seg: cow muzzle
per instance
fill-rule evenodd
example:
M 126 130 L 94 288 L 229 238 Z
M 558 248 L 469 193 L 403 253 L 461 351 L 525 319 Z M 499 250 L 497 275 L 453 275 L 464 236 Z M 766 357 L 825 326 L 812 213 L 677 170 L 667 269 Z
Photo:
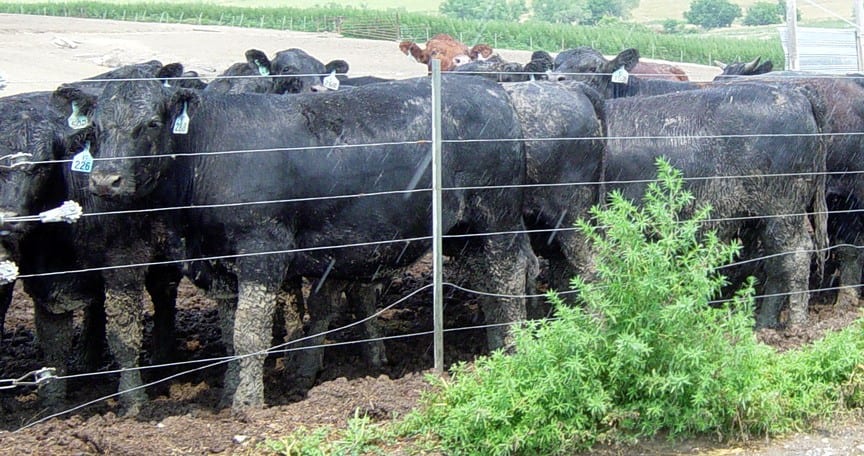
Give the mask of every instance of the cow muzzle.
M 127 179 L 118 173 L 103 172 L 95 171 L 90 175 L 89 184 L 89 191 L 97 196 L 106 197 L 111 197 L 128 196 L 133 194 L 135 190 L 134 183 L 131 179 Z

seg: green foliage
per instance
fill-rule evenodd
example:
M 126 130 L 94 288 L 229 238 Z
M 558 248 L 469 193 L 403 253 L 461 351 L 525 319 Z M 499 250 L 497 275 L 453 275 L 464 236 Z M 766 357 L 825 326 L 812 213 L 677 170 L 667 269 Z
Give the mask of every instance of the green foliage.
M 777 5 L 782 21 L 780 22 L 785 22 L 787 13 L 786 6 L 786 0 L 777 0 Z M 800 9 L 796 9 L 796 20 L 801 21 L 802 16 Z M 835 28 L 845 27 L 845 22 L 837 25 L 834 25 L 834 29 Z
M 725 305 L 709 306 L 727 281 L 714 270 L 732 260 L 740 246 L 721 242 L 712 232 L 702 233 L 700 222 L 708 217 L 711 208 L 692 209 L 694 197 L 684 190 L 682 175 L 663 160 L 658 160 L 659 182 L 650 185 L 640 208 L 613 191 L 606 209 L 592 209 L 593 223 L 581 220 L 578 225 L 597 249 L 597 282 L 589 283 L 575 277 L 572 282 L 583 307 L 569 307 L 554 293 L 549 294 L 558 316 L 557 320 L 530 323 L 515 331 L 513 353 L 496 352 L 472 365 L 456 365 L 450 381 L 438 380 L 439 391 L 424 398 L 425 408 L 407 418 L 403 431 L 432 438 L 445 454 L 569 454 L 602 441 L 628 441 L 664 430 L 674 437 L 703 432 L 721 436 L 782 432 L 801 425 L 803 420 L 827 414 L 837 406 L 861 403 L 860 363 L 864 360 L 864 329 L 860 323 L 805 350 L 778 355 L 770 348 L 757 342 L 752 330 L 752 279 Z M 689 220 L 680 215 L 685 212 L 695 213 Z
M 346 428 L 341 430 L 335 430 L 329 427 L 322 427 L 312 431 L 304 427 L 298 429 L 290 435 L 280 439 L 267 441 L 262 444 L 263 448 L 269 452 L 287 456 L 351 456 L 360 455 L 385 454 L 376 447 L 381 443 L 392 438 L 382 426 L 373 424 L 370 418 L 355 411 L 355 416 L 349 420 Z
M 631 11 L 639 6 L 639 0 L 587 0 L 587 7 L 590 14 L 589 23 L 594 24 L 598 23 L 603 17 L 612 17 L 624 19 L 629 18 Z
M 440 12 L 445 16 L 460 19 L 487 20 L 516 21 L 527 12 L 527 8 L 525 0 L 444 0 L 440 6 Z
M 681 33 L 683 30 L 686 22 L 670 18 L 663 21 L 662 24 L 664 33 Z
M 588 9 L 587 0 L 535 0 L 531 2 L 535 19 L 542 21 L 559 24 L 577 24 L 585 22 L 590 18 L 590 12 Z
M 690 9 L 684 13 L 684 17 L 688 22 L 702 27 L 707 29 L 723 27 L 729 27 L 733 21 L 742 15 L 740 6 L 732 3 L 728 0 L 693 0 L 690 5 Z
M 747 26 L 758 26 L 782 23 L 784 19 L 783 13 L 784 15 L 785 3 L 783 10 L 775 3 L 761 1 L 753 4 L 747 9 L 747 13 L 742 23 Z

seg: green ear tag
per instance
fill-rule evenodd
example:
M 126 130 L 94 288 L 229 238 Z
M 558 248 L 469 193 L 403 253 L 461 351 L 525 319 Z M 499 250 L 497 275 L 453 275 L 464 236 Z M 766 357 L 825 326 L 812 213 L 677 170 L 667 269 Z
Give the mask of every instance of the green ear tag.
M 190 119 L 187 113 L 187 104 L 185 101 L 182 111 L 175 120 L 172 132 L 175 134 L 179 134 L 184 135 L 188 133 Z
M 260 63 L 257 59 L 254 62 L 258 68 L 259 74 L 263 76 L 269 76 L 270 72 L 268 68 Z
M 89 126 L 90 122 L 87 116 L 83 115 L 79 112 L 79 108 L 77 102 L 73 101 L 71 104 L 72 108 L 72 112 L 67 121 L 70 128 L 78 130 Z
M 73 157 L 71 168 L 72 171 L 87 173 L 90 173 L 92 170 L 94 160 L 90 152 L 90 143 L 89 141 L 84 144 L 84 149 Z
M 612 73 L 611 82 L 615 83 L 626 84 L 629 79 L 629 74 L 623 66 L 619 68 L 619 69 Z

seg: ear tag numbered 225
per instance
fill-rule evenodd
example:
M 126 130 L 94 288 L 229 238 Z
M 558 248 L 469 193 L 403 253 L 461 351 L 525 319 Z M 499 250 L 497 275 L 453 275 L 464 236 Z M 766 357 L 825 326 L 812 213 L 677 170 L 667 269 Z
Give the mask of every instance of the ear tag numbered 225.
M 78 103 L 73 101 L 71 104 L 72 108 L 72 112 L 67 121 L 70 128 L 77 130 L 85 128 L 90 124 L 88 117 L 80 113 Z
M 77 172 L 90 173 L 92 170 L 94 161 L 90 151 L 90 143 L 89 141 L 84 144 L 84 149 L 73 157 L 71 168 L 71 170 Z
M 336 71 L 334 70 L 327 76 L 323 80 L 323 86 L 329 90 L 335 91 L 339 90 L 340 84 L 339 80 L 336 75 Z
M 187 104 L 188 103 L 184 102 L 183 109 L 182 111 L 175 120 L 172 131 L 175 135 L 176 134 L 184 135 L 188 133 L 190 119 L 187 112 Z
M 615 83 L 624 84 L 628 82 L 629 78 L 629 74 L 623 66 L 617 70 L 612 73 L 611 78 L 611 82 Z

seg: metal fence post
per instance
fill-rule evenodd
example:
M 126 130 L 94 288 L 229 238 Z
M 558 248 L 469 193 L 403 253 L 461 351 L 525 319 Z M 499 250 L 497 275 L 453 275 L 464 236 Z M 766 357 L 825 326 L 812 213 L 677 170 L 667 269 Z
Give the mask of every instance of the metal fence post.
M 432 59 L 431 101 L 432 105 L 432 217 L 433 244 L 432 248 L 433 258 L 433 321 L 434 369 L 440 373 L 444 371 L 443 330 L 443 301 L 442 278 L 443 259 L 442 254 L 442 229 L 441 225 L 442 203 L 442 162 L 441 103 L 441 72 L 439 59 Z

